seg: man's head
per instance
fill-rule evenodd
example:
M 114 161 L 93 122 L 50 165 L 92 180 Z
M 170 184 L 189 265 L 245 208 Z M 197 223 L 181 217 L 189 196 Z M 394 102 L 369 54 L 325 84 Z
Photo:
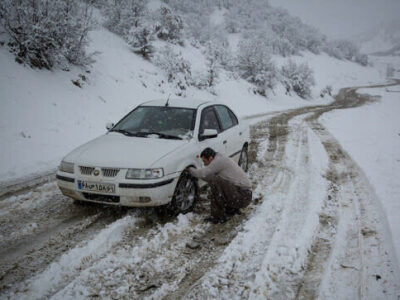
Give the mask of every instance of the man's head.
M 207 148 L 203 150 L 200 155 L 205 166 L 208 166 L 214 158 L 216 154 L 216 152 L 211 148 Z

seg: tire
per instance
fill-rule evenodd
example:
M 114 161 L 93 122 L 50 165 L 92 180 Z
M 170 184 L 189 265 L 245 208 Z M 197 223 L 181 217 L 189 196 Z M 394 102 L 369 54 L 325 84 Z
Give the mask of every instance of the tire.
M 248 170 L 248 152 L 247 145 L 244 145 L 241 152 L 238 164 L 243 170 L 245 172 L 249 171 Z
M 176 214 L 189 212 L 193 209 L 194 205 L 198 198 L 198 189 L 197 180 L 193 177 L 186 171 L 184 171 L 179 179 L 175 189 L 173 198 L 170 204 L 170 210 Z
M 74 199 L 73 202 L 74 205 L 78 206 L 82 206 L 86 205 L 86 202 L 81 200 L 78 200 Z

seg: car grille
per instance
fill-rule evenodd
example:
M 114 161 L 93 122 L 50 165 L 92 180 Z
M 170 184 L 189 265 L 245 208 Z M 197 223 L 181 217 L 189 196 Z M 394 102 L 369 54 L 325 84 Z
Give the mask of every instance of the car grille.
M 118 196 L 108 195 L 96 194 L 86 193 L 82 193 L 84 197 L 88 200 L 92 200 L 97 201 L 108 203 L 119 203 L 120 201 L 120 197 Z
M 120 170 L 118 169 L 106 168 L 102 168 L 102 173 L 104 177 L 116 177 Z
M 120 170 L 121 169 L 111 168 L 101 168 L 102 176 L 107 177 L 116 177 Z M 80 171 L 82 175 L 93 175 L 93 173 L 95 169 L 95 167 L 81 166 L 80 167 Z
M 95 168 L 93 167 L 80 166 L 80 170 L 81 174 L 86 175 L 92 175 L 93 171 L 94 173 Z

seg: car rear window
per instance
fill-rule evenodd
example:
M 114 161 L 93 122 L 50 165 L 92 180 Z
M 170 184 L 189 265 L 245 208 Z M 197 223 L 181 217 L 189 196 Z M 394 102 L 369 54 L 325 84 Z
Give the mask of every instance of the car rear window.
M 216 110 L 221 123 L 222 129 L 225 130 L 237 124 L 237 121 L 233 119 L 232 118 L 231 114 L 226 106 L 218 105 L 214 107 Z

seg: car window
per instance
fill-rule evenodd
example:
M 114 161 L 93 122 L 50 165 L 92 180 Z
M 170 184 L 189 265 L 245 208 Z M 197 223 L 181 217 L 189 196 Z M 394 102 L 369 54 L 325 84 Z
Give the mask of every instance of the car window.
M 229 110 L 226 106 L 218 105 L 214 107 L 216 110 L 222 126 L 222 129 L 225 130 L 237 124 L 237 118 L 233 119 Z
M 202 134 L 203 133 L 205 129 L 216 129 L 218 133 L 221 131 L 220 128 L 214 109 L 212 107 L 208 107 L 203 110 L 201 119 L 200 130 L 200 134 Z
M 237 125 L 239 123 L 237 118 L 235 114 L 228 108 L 228 110 L 234 125 Z
M 137 108 L 129 114 L 116 125 L 112 130 L 125 130 L 131 132 L 157 132 L 177 136 L 184 135 L 193 130 L 196 112 L 194 109 L 188 109 L 184 108 L 148 106 L 143 106 Z
M 134 117 L 126 117 L 118 124 L 118 128 L 125 129 L 137 128 L 139 125 L 139 124 L 143 122 L 143 120 L 146 116 L 147 115 L 146 110 L 143 109 L 145 108 L 139 107 L 134 111 Z M 132 114 L 131 112 L 130 116 Z

